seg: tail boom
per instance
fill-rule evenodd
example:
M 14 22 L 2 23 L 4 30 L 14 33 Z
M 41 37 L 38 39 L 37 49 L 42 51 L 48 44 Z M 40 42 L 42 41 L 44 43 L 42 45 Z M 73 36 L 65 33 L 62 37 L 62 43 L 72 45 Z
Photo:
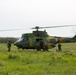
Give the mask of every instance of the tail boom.
M 75 36 L 71 38 L 69 37 L 55 37 L 58 39 L 57 43 L 71 43 L 76 42 L 76 34 Z

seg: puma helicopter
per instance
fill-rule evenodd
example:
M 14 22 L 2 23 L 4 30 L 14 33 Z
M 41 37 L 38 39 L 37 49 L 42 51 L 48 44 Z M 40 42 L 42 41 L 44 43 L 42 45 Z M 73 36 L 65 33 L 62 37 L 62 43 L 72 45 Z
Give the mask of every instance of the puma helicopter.
M 45 27 L 41 27 L 37 26 L 33 28 L 30 29 L 36 29 L 36 31 L 31 32 L 33 33 L 28 33 L 22 34 L 21 38 L 13 44 L 19 48 L 26 49 L 33 49 L 42 50 L 40 49 L 45 50 L 46 50 L 56 47 L 56 44 L 59 43 L 71 43 L 76 42 L 76 35 L 73 37 L 63 37 L 51 36 L 47 34 L 46 30 L 42 31 L 39 31 L 39 29 L 46 28 L 51 28 L 64 27 L 72 26 L 76 26 L 76 25 L 64 25 L 60 26 L 55 26 Z

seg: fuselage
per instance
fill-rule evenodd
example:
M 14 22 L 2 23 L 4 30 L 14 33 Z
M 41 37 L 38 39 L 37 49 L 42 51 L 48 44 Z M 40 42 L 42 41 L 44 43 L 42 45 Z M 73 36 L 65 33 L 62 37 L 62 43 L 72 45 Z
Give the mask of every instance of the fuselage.
M 55 47 L 57 43 L 65 43 L 76 42 L 76 37 L 71 38 L 69 37 L 63 37 L 49 36 L 46 32 L 38 31 L 34 31 L 36 32 L 25 34 L 23 34 L 21 38 L 17 41 L 16 40 L 15 44 L 18 48 L 27 49 L 36 49 L 37 45 L 37 42 L 40 42 L 41 43 L 42 41 L 47 43 L 48 49 L 54 48 Z M 42 44 L 40 44 L 40 45 L 41 45 Z M 42 46 L 41 47 L 42 49 Z

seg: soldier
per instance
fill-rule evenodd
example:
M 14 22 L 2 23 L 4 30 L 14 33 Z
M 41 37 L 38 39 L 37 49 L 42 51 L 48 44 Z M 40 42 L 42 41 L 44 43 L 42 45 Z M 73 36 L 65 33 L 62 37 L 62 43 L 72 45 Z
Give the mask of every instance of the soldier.
M 44 50 L 48 51 L 48 47 L 46 42 L 43 42 L 43 51 L 46 51 Z
M 41 50 L 40 48 L 40 44 L 39 40 L 36 44 L 36 48 L 38 52 L 39 51 Z
M 7 44 L 8 51 L 10 52 L 11 48 L 11 41 L 8 41 Z
M 58 51 L 62 51 L 61 46 L 62 46 L 59 42 L 58 44 Z

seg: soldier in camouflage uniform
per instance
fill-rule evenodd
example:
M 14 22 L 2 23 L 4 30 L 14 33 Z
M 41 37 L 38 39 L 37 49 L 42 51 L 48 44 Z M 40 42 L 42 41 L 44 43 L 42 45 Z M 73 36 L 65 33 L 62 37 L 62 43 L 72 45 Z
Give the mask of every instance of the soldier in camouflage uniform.
M 43 51 L 46 51 L 44 50 L 48 51 L 48 46 L 46 42 L 43 42 Z
M 8 51 L 10 52 L 11 48 L 11 41 L 8 41 L 7 44 Z
M 39 40 L 36 44 L 36 48 L 38 52 L 39 51 L 41 50 L 40 48 L 40 44 Z
M 62 46 L 59 42 L 58 44 L 58 51 L 62 51 L 61 46 Z

